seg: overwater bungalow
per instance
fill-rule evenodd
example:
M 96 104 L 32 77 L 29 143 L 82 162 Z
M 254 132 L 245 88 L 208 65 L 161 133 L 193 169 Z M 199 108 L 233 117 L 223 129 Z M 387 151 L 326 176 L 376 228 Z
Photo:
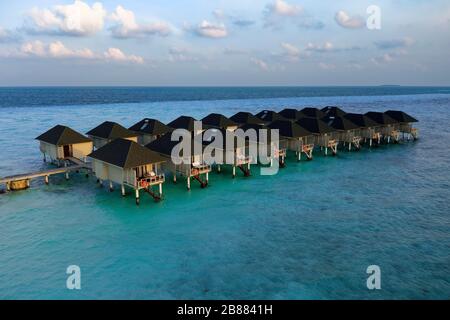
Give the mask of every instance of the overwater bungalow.
M 315 138 L 313 133 L 293 122 L 288 120 L 278 120 L 269 124 L 268 127 L 272 129 L 278 129 L 280 137 L 282 138 L 285 144 L 285 148 L 289 150 L 294 151 L 298 159 L 300 162 L 302 153 L 304 153 L 309 161 L 313 156 L 312 154 L 314 147 Z M 282 162 L 284 165 L 284 158 L 282 158 Z
M 342 117 L 348 120 L 360 127 L 360 134 L 365 143 L 369 139 L 369 146 L 373 146 L 373 140 L 377 141 L 378 145 L 381 141 L 381 134 L 379 131 L 379 124 L 373 120 L 362 114 L 352 113 L 347 113 Z
M 274 111 L 268 110 L 264 110 L 255 115 L 255 116 L 264 121 L 264 124 L 268 124 L 274 121 L 279 120 L 288 120 L 280 114 Z
M 129 187 L 135 189 L 136 203 L 139 204 L 140 194 L 140 190 L 147 192 L 157 201 L 161 200 L 162 196 L 162 186 L 165 180 L 165 177 L 160 167 L 165 159 L 158 154 L 144 147 L 133 141 L 119 138 L 114 140 L 88 155 L 92 160 L 92 169 L 101 184 L 108 179 L 110 191 L 113 191 L 113 183 L 121 184 L 121 193 L 125 197 L 125 187 Z M 152 190 L 152 186 L 158 186 L 158 192 Z
M 87 155 L 91 153 L 93 149 L 93 144 L 92 140 L 85 136 L 66 126 L 60 125 L 56 125 L 56 126 L 47 131 L 36 138 L 40 143 L 40 150 L 43 154 L 45 162 L 48 157 L 51 161 L 61 165 L 66 159 L 74 158 L 86 162 Z
M 237 123 L 221 114 L 216 113 L 212 113 L 202 119 L 203 124 L 213 128 L 219 129 L 223 129 L 227 130 L 232 131 L 236 130 L 238 128 L 238 124 Z
M 250 169 L 252 160 L 250 156 L 247 152 L 249 147 L 249 141 L 243 137 L 238 137 L 233 131 L 225 129 L 209 129 L 208 131 L 210 135 L 207 140 L 202 143 L 206 149 L 208 146 L 215 147 L 214 153 L 212 155 L 216 156 L 216 152 L 222 152 L 222 159 L 221 163 L 206 163 L 209 165 L 217 165 L 217 171 L 220 172 L 223 165 L 230 166 L 232 167 L 232 177 L 235 178 L 236 174 L 236 168 L 239 168 L 243 173 L 245 177 L 250 176 Z M 222 138 L 220 145 L 213 144 L 217 136 L 221 136 Z M 227 144 L 227 139 L 233 139 L 233 145 L 229 141 Z
M 205 124 L 202 124 L 202 129 L 195 132 L 193 131 L 195 130 L 194 126 L 196 121 L 199 121 L 194 118 L 189 116 L 181 116 L 166 125 L 174 129 L 184 129 L 191 132 L 196 135 L 200 134 L 205 130 L 210 128 L 210 126 Z
M 383 140 L 384 139 L 389 143 L 391 139 L 395 142 L 398 142 L 400 137 L 400 133 L 397 129 L 398 122 L 392 118 L 388 115 L 382 112 L 368 112 L 364 115 L 378 123 L 379 127 L 378 127 Z
M 343 117 L 335 116 L 337 117 L 330 117 L 326 116 L 323 120 L 332 128 L 336 130 L 335 135 L 337 141 L 342 142 L 345 148 L 347 143 L 348 149 L 350 152 L 353 145 L 358 151 L 360 149 L 361 145 L 362 138 L 360 134 L 361 131 L 359 126 L 347 119 Z
M 285 118 L 291 120 L 291 121 L 295 121 L 301 118 L 302 117 L 304 117 L 304 114 L 301 112 L 295 109 L 291 108 L 286 108 L 279 112 L 280 116 L 281 115 Z
M 321 147 L 321 149 L 324 149 L 325 155 L 328 155 L 328 148 L 330 148 L 333 155 L 337 155 L 337 148 L 338 142 L 337 138 L 334 134 L 336 130 L 327 125 L 324 121 L 318 118 L 304 117 L 295 122 L 297 124 L 313 134 L 315 138 L 314 140 L 314 144 Z
M 137 142 L 142 145 L 145 145 L 155 140 L 165 134 L 173 131 L 174 130 L 160 121 L 155 119 L 145 118 L 132 126 L 128 129 L 138 134 L 138 138 Z
M 397 121 L 397 128 L 403 135 L 407 134 L 409 139 L 410 135 L 415 141 L 418 137 L 418 132 L 417 128 L 413 128 L 412 123 L 418 122 L 419 121 L 403 111 L 389 110 L 384 113 L 386 114 Z
M 271 128 L 264 125 L 256 124 L 252 124 L 248 123 L 241 126 L 240 128 L 245 132 L 248 130 L 255 130 L 256 134 L 256 139 L 249 137 L 248 142 L 247 148 L 246 155 L 250 155 L 249 147 L 256 145 L 256 149 L 258 153 L 258 157 L 257 161 L 262 164 L 266 164 L 271 163 L 273 157 L 277 158 L 282 167 L 284 166 L 284 159 L 286 158 L 287 148 L 288 141 L 283 137 L 279 135 L 278 140 L 275 142 L 271 134 Z M 265 138 L 261 137 L 260 130 L 266 130 L 266 134 Z M 266 152 L 262 152 L 262 150 L 266 150 Z M 271 154 L 272 150 L 274 154 Z
M 300 111 L 303 115 L 303 117 L 317 118 L 320 119 L 326 116 L 325 112 L 322 111 L 317 108 L 313 107 L 306 107 L 300 110 Z
M 342 117 L 347 113 L 339 107 L 335 106 L 328 106 L 323 108 L 320 110 L 326 114 L 326 118 L 331 119 L 333 119 L 337 117 Z
M 238 112 L 229 119 L 240 125 L 251 124 L 253 124 L 263 126 L 266 122 L 257 117 L 251 113 L 249 112 Z
M 127 129 L 118 123 L 109 121 L 106 121 L 101 124 L 93 129 L 87 132 L 87 135 L 93 140 L 95 149 L 99 149 L 108 143 L 116 139 L 121 138 L 136 142 L 138 139 L 138 135 L 134 132 Z
M 209 179 L 209 173 L 211 169 L 210 165 L 206 164 L 203 158 L 203 153 L 204 147 L 201 136 L 192 134 L 190 143 L 191 147 L 191 152 L 190 157 L 181 152 L 172 158 L 172 149 L 181 142 L 179 141 L 172 141 L 172 138 L 170 134 L 166 134 L 160 138 L 146 145 L 146 147 L 155 152 L 159 153 L 166 161 L 163 166 L 163 169 L 170 172 L 173 176 L 173 180 L 176 184 L 177 178 L 177 174 L 187 178 L 187 189 L 191 190 L 191 178 L 192 178 L 199 182 L 201 187 L 204 188 L 208 185 Z M 202 179 L 203 175 L 205 180 Z

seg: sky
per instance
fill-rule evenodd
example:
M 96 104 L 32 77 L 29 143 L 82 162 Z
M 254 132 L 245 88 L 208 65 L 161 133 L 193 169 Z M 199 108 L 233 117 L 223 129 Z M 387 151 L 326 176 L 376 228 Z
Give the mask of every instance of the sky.
M 75 0 L 8 1 L 0 0 L 0 86 L 68 86 L 72 85 L 137 86 L 244 86 L 287 85 L 291 86 L 344 85 L 409 85 L 450 86 L 450 2 L 446 0 L 320 0 L 210 0 L 172 1 L 154 0 L 103 1 Z

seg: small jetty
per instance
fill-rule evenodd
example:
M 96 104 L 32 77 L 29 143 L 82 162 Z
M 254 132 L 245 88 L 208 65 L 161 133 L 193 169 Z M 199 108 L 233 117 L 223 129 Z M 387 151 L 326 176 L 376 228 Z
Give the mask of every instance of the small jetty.
M 166 124 L 154 118 L 144 118 L 127 129 L 116 122 L 106 121 L 87 132 L 86 136 L 64 125 L 57 125 L 37 137 L 44 162 L 52 166 L 42 170 L 0 178 L 0 183 L 6 186 L 5 192 L 28 189 L 32 180 L 42 178 L 47 185 L 51 176 L 64 175 L 67 180 L 72 172 L 82 172 L 95 175 L 100 186 L 106 182 L 111 193 L 119 185 L 122 196 L 127 196 L 127 190 L 132 190 L 138 206 L 142 191 L 156 201 L 163 200 L 163 187 L 168 174 L 176 184 L 179 177 L 185 179 L 187 189 L 191 191 L 191 181 L 198 182 L 201 188 L 208 187 L 213 166 L 219 174 L 224 166 L 231 166 L 232 178 L 236 177 L 236 169 L 240 169 L 245 177 L 250 177 L 251 164 L 265 165 L 277 160 L 281 168 L 285 167 L 287 157 L 293 154 L 299 162 L 303 156 L 310 161 L 317 152 L 328 155 L 330 151 L 335 157 L 340 149 L 349 152 L 381 145 L 418 139 L 418 129 L 413 126 L 418 120 L 403 111 L 389 110 L 384 112 L 348 113 L 338 106 L 327 106 L 321 109 L 315 107 L 285 108 L 279 112 L 271 110 L 263 110 L 255 115 L 249 112 L 240 111 L 230 117 L 217 113 L 208 114 L 199 122 L 191 116 L 181 116 Z M 172 132 L 177 129 L 183 129 L 175 137 Z M 180 147 L 180 142 L 186 142 L 186 146 Z M 265 129 L 263 137 L 258 134 Z

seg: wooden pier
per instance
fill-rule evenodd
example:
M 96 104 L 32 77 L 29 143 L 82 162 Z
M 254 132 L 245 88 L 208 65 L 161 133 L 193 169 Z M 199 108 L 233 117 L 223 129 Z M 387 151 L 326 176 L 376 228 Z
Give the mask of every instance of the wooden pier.
M 32 172 L 31 173 L 19 174 L 2 178 L 0 178 L 0 184 L 6 184 L 6 191 L 17 189 L 12 185 L 16 183 L 22 186 L 16 190 L 25 189 L 30 186 L 30 181 L 33 179 L 44 177 L 46 185 L 49 183 L 49 177 L 54 175 L 61 174 L 65 174 L 67 180 L 69 177 L 69 173 L 75 171 L 86 169 L 91 170 L 90 164 L 82 162 L 83 161 L 73 158 L 67 158 L 67 161 L 73 164 L 62 167 Z

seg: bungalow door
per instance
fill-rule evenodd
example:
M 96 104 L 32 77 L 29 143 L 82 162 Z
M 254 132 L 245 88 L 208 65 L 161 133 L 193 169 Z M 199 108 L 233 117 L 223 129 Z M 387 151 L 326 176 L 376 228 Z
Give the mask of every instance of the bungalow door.
M 64 158 L 72 157 L 73 156 L 72 153 L 73 153 L 72 150 L 72 145 L 65 145 L 63 146 Z

